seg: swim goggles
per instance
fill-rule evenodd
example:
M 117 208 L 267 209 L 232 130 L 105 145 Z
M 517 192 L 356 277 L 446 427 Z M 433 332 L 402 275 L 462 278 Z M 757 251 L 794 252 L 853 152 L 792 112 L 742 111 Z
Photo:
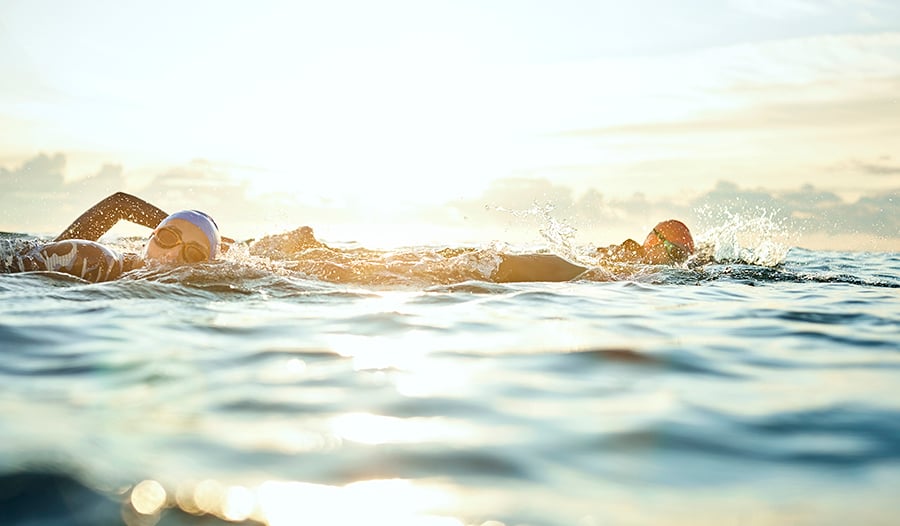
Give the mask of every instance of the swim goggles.
M 194 263 L 209 260 L 209 251 L 198 243 L 192 241 L 185 243 L 182 238 L 182 233 L 176 228 L 168 226 L 155 229 L 151 235 L 157 245 L 164 249 L 172 248 L 181 244 L 181 256 L 184 261 L 190 263 Z
M 654 228 L 652 231 L 661 242 L 668 257 L 671 262 L 680 262 L 686 260 L 690 253 L 690 252 L 685 246 L 668 240 L 658 229 Z

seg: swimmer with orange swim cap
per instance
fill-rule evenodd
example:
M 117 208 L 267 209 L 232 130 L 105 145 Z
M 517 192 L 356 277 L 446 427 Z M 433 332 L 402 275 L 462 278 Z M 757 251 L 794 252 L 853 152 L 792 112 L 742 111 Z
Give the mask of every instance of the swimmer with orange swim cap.
M 695 250 L 693 238 L 687 226 L 678 220 L 668 220 L 657 224 L 647 236 L 642 247 L 644 251 L 644 260 L 649 263 L 658 264 L 664 264 L 681 263 L 687 260 L 689 256 L 693 254 Z
M 597 250 L 597 255 L 602 261 L 621 263 L 666 264 L 670 265 L 684 263 L 695 251 L 693 238 L 687 226 L 677 220 L 667 220 L 657 224 L 647 236 L 643 244 L 639 244 L 631 238 L 622 243 Z M 547 281 L 567 281 L 577 278 L 589 268 L 573 263 L 553 254 L 534 254 L 508 255 L 504 254 L 500 264 L 492 276 L 492 281 L 503 282 Z
M 659 264 L 676 264 L 683 263 L 695 250 L 693 238 L 687 226 L 679 220 L 667 220 L 657 224 L 646 237 L 642 246 L 630 238 L 621 244 L 599 249 L 596 254 L 607 261 L 634 263 Z
M 34 246 L 2 263 L 0 272 L 48 271 L 62 272 L 95 282 L 114 280 L 129 270 L 141 267 L 149 263 L 173 265 L 200 263 L 214 260 L 218 251 L 226 247 L 222 242 L 231 240 L 220 235 L 215 221 L 207 214 L 194 210 L 184 210 L 170 215 L 148 202 L 129 194 L 118 192 L 102 200 L 81 215 L 52 242 Z M 96 241 L 120 220 L 127 220 L 153 229 L 141 256 L 129 253 L 121 254 Z

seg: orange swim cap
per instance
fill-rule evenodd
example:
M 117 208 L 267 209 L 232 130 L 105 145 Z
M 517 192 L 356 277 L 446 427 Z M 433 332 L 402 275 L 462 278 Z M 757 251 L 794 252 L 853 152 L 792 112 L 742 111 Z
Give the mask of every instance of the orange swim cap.
M 694 253 L 694 242 L 691 234 L 687 226 L 683 223 L 677 220 L 667 220 L 657 224 L 648 235 L 643 244 L 644 249 L 647 250 L 657 245 L 663 244 L 667 254 L 672 261 L 684 261 L 689 255 Z

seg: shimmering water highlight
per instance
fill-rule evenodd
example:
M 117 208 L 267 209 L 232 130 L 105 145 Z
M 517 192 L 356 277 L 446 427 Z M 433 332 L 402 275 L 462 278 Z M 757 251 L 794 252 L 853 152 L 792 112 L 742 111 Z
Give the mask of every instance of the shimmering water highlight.
M 237 254 L 225 261 L 191 267 L 139 271 L 115 282 L 92 284 L 49 272 L 0 276 L 1 407 L 0 508 L 13 524 L 105 523 L 146 524 L 206 524 L 211 521 L 269 524 L 589 525 L 594 524 L 891 524 L 898 510 L 894 493 L 900 482 L 900 399 L 894 395 L 900 376 L 900 255 L 790 250 L 775 265 L 720 255 L 682 268 L 642 268 L 617 281 L 584 279 L 565 283 L 496 284 L 479 277 L 494 248 L 455 253 L 439 247 L 414 247 L 390 252 L 348 252 L 344 261 L 316 259 L 276 265 Z M 347 279 L 332 282 L 313 275 L 327 263 L 341 267 Z

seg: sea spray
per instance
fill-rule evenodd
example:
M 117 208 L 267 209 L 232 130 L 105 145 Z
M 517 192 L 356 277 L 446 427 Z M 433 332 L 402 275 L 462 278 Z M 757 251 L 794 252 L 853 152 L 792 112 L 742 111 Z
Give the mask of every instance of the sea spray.
M 517 218 L 537 218 L 539 222 L 538 231 L 542 238 L 549 242 L 551 252 L 575 262 L 586 263 L 585 258 L 575 241 L 578 229 L 553 216 L 555 205 L 549 203 L 542 205 L 536 202 L 529 209 L 518 210 L 497 206 L 489 207 L 494 210 L 508 213 Z
M 714 225 L 703 230 L 697 235 L 698 257 L 719 262 L 731 261 L 770 267 L 777 266 L 784 261 L 790 246 L 789 240 L 791 236 L 787 219 L 782 215 L 780 210 L 769 210 L 759 207 L 745 211 L 737 212 L 724 208 L 703 207 L 695 211 L 702 223 Z

